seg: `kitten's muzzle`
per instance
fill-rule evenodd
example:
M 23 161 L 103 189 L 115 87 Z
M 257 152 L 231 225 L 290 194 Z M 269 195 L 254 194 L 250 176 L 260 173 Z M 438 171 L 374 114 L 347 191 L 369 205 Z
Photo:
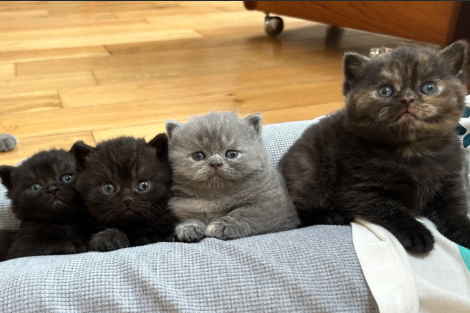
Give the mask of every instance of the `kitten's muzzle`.
M 125 205 L 126 204 L 127 207 L 129 207 L 129 205 L 133 202 L 133 198 L 128 196 L 128 197 L 123 198 L 122 201 Z
M 224 164 L 217 162 L 216 162 L 211 162 L 209 165 L 214 168 L 215 171 L 218 171 L 216 170 Z
M 48 191 L 46 192 L 51 193 L 55 195 L 56 192 L 60 190 L 60 187 L 57 185 L 51 185 L 53 186 L 49 186 Z

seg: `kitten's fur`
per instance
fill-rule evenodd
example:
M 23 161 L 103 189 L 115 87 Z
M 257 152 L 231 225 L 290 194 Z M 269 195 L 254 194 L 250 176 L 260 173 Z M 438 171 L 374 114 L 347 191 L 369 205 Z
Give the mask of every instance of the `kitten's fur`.
M 186 125 L 173 121 L 167 121 L 167 132 L 170 139 L 169 156 L 172 167 L 174 183 L 173 188 L 174 196 L 169 203 L 170 208 L 183 222 L 176 227 L 176 235 L 180 241 L 193 242 L 201 240 L 204 236 L 222 239 L 231 239 L 297 228 L 299 221 L 285 187 L 284 181 L 278 172 L 270 167 L 268 155 L 261 138 L 261 128 L 262 116 L 256 113 L 241 120 L 235 113 L 223 112 L 213 112 L 201 117 L 192 117 Z M 199 161 L 193 159 L 193 154 L 199 151 L 203 152 L 207 158 Z M 235 150 L 239 152 L 238 157 L 230 159 L 225 156 L 228 150 Z
M 81 199 L 75 187 L 76 175 L 74 160 L 71 154 L 64 150 L 54 150 L 40 152 L 25 160 L 19 167 L 5 166 L 0 166 L 0 175 L 2 182 L 8 190 L 8 196 L 12 201 L 12 210 L 21 223 L 18 232 L 2 231 L 0 244 L 11 246 L 5 256 L 6 247 L 0 248 L 4 255 L 4 259 L 10 259 L 27 256 L 78 253 L 87 251 L 87 242 L 93 231 L 91 217 L 87 212 Z M 32 189 L 35 184 L 40 184 L 42 189 L 36 191 Z M 62 181 L 64 175 L 70 175 L 70 181 Z
M 147 144 L 144 139 L 137 139 L 130 137 L 122 137 L 102 142 L 94 148 L 80 142 L 75 143 L 72 149 L 80 175 L 77 183 L 77 187 L 92 215 L 97 219 L 103 230 L 94 236 L 90 243 L 90 250 L 99 251 L 109 251 L 132 246 L 137 246 L 171 239 L 176 220 L 167 205 L 170 196 L 171 178 L 171 171 L 168 159 L 168 140 L 166 134 L 159 134 Z M 103 187 L 109 183 L 113 184 L 116 189 L 114 193 L 106 193 Z M 147 190 L 139 191 L 139 185 L 142 181 L 150 184 Z
M 330 115 L 308 129 L 281 160 L 280 167 L 285 178 L 288 189 L 304 226 L 315 224 L 344 224 L 357 217 L 379 224 L 392 232 L 409 252 L 424 253 L 432 249 L 434 241 L 432 233 L 413 217 L 425 216 L 434 222 L 441 233 L 457 243 L 470 248 L 470 222 L 467 216 L 467 205 L 462 174 L 464 163 L 464 154 L 461 144 L 453 130 L 462 114 L 466 92 L 465 73 L 467 43 L 459 41 L 439 51 L 428 48 L 400 47 L 372 59 L 353 53 L 347 53 L 344 58 L 346 108 Z M 385 84 L 393 86 L 396 91 L 390 98 L 379 98 L 378 89 Z M 437 87 L 437 93 L 426 95 L 420 91 L 424 82 L 434 82 Z M 407 110 L 415 115 L 404 114 Z

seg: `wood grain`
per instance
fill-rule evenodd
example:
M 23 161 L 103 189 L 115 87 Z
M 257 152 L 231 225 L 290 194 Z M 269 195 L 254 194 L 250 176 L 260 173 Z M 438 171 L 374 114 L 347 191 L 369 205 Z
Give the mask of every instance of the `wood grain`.
M 384 45 L 392 47 L 404 40 L 398 38 L 349 29 L 332 28 L 326 25 L 293 18 L 285 18 L 285 30 L 277 39 L 266 36 L 263 29 L 264 13 L 247 11 L 240 1 L 222 2 L 155 2 L 151 1 L 129 2 L 72 1 L 60 2 L 18 2 L 0 3 L 0 133 L 11 133 L 19 138 L 19 144 L 14 151 L 0 154 L 0 164 L 14 164 L 40 150 L 56 147 L 68 149 L 76 140 L 84 140 L 90 144 L 120 135 L 144 136 L 147 140 L 163 130 L 166 118 L 187 121 L 192 115 L 201 115 L 213 110 L 232 110 L 242 115 L 259 112 L 264 115 L 264 124 L 315 118 L 341 108 L 344 101 L 340 90 L 343 81 L 342 60 L 344 51 L 355 51 L 367 54 L 370 48 Z

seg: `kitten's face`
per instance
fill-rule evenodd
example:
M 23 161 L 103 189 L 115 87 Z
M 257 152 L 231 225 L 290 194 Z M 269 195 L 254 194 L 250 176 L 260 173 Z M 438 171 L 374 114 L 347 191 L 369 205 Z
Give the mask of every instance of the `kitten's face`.
M 77 187 L 92 215 L 106 226 L 123 228 L 143 224 L 151 224 L 156 227 L 161 220 L 161 216 L 166 213 L 170 193 L 171 177 L 171 172 L 167 158 L 167 138 L 165 134 L 162 140 L 159 144 L 158 153 L 156 147 L 146 143 L 143 139 L 137 139 L 129 137 L 123 137 L 103 142 L 95 148 L 87 146 L 81 146 L 77 142 L 72 149 L 76 157 L 77 164 L 81 172 L 77 183 Z M 159 145 L 164 145 L 164 152 Z M 161 154 L 160 159 L 157 153 Z
M 346 81 L 345 85 L 346 105 L 350 125 L 359 135 L 375 141 L 405 143 L 446 134 L 454 129 L 462 113 L 466 91 L 464 74 L 465 64 L 466 45 L 460 41 L 442 51 L 422 48 L 406 47 L 397 48 L 388 53 L 370 59 L 354 54 L 345 55 L 345 67 Z
M 26 160 L 18 167 L 11 167 L 5 166 L 1 167 L 0 172 L 4 185 L 8 188 L 8 195 L 12 200 L 12 208 L 17 217 L 21 220 L 48 220 L 66 218 L 75 213 L 80 207 L 81 201 L 75 187 L 76 181 L 76 171 L 73 156 L 65 150 L 51 150 L 38 153 Z
M 235 113 L 221 112 L 218 113 L 211 113 L 201 117 L 194 117 L 185 125 L 171 121 L 167 122 L 167 131 L 170 137 L 170 145 L 169 156 L 172 167 L 175 185 L 183 186 L 197 190 L 206 190 L 211 189 L 220 191 L 244 182 L 257 172 L 263 170 L 267 163 L 267 155 L 260 137 L 261 125 L 261 115 L 253 115 L 241 120 Z

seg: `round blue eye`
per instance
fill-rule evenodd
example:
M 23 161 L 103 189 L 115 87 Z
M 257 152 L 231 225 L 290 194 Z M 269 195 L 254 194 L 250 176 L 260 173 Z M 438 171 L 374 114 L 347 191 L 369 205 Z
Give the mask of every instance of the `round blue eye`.
M 387 98 L 392 96 L 394 94 L 394 90 L 392 86 L 381 86 L 377 91 L 378 96 L 383 98 Z
M 205 159 L 205 154 L 201 151 L 197 151 L 199 152 L 195 152 L 192 156 L 192 158 L 196 161 L 200 161 L 204 159 Z
M 40 184 L 33 184 L 30 189 L 34 191 L 39 191 L 43 189 L 43 186 Z
M 103 185 L 102 189 L 105 193 L 110 194 L 114 193 L 116 190 L 115 186 L 112 184 L 110 183 L 106 183 L 108 184 Z
M 421 92 L 426 95 L 429 95 L 435 93 L 437 90 L 437 86 L 433 83 L 425 83 L 421 88 Z
M 145 191 L 149 189 L 150 185 L 151 184 L 147 181 L 142 181 L 138 183 L 138 191 Z
M 72 175 L 65 174 L 67 175 L 64 175 L 60 177 L 60 181 L 66 183 L 70 182 L 72 179 Z
M 227 158 L 232 159 L 237 158 L 239 154 L 239 152 L 235 150 L 228 150 L 225 155 Z

